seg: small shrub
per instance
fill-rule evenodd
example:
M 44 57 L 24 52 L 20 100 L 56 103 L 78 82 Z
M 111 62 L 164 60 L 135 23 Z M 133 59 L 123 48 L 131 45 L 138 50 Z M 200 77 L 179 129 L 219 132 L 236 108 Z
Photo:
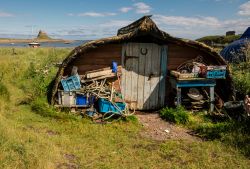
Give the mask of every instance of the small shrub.
M 160 111 L 160 115 L 163 119 L 173 122 L 177 124 L 187 124 L 190 120 L 189 114 L 188 113 L 183 107 L 179 106 L 176 108 L 164 108 Z

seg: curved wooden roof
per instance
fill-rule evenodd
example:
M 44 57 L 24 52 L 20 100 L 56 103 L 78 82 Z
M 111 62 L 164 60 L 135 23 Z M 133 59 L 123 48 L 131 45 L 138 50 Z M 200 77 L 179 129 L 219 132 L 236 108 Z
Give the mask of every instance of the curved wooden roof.
M 65 59 L 59 69 L 56 76 L 54 83 L 53 90 L 52 88 L 51 104 L 54 104 L 54 98 L 56 94 L 58 88 L 58 84 L 59 84 L 64 72 L 64 70 L 70 63 L 72 61 L 78 57 L 80 55 L 85 53 L 89 50 L 92 49 L 97 48 L 106 44 L 115 43 L 120 43 L 127 42 L 132 39 L 138 37 L 148 35 L 160 41 L 165 42 L 171 42 L 177 44 L 181 46 L 188 46 L 205 52 L 209 54 L 213 57 L 215 58 L 219 65 L 225 65 L 227 64 L 225 60 L 212 48 L 202 43 L 195 41 L 182 39 L 170 36 L 169 34 L 165 32 L 160 30 L 150 17 L 152 16 L 145 16 L 134 22 L 129 25 L 118 30 L 118 32 L 117 36 L 110 37 L 92 41 L 86 43 L 77 47 L 73 50 L 70 53 Z

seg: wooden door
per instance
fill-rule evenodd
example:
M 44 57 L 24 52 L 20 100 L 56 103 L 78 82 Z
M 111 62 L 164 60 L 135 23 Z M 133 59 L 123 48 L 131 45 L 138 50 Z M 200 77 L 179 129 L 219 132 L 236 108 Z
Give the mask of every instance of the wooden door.
M 121 84 L 122 92 L 123 96 L 131 109 L 142 110 L 151 110 L 158 109 L 164 106 L 165 102 L 165 83 L 167 66 L 167 50 L 166 46 L 160 46 L 156 44 L 150 43 L 128 43 L 123 45 L 122 52 L 122 67 L 123 65 L 122 74 L 122 79 Z

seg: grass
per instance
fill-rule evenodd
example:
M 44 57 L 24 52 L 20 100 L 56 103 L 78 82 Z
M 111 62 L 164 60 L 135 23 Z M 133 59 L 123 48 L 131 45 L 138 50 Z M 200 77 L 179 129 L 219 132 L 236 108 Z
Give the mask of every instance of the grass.
M 177 124 L 187 124 L 189 121 L 189 112 L 184 109 L 183 107 L 179 106 L 175 109 L 176 108 L 167 108 L 169 107 L 164 108 L 160 111 L 160 115 L 163 119 L 173 122 Z
M 200 114 L 192 115 L 190 122 L 191 121 L 188 125 L 189 128 L 193 130 L 196 134 L 203 138 L 207 140 L 214 141 L 219 141 L 228 147 L 230 147 L 236 149 L 244 155 L 249 158 L 250 156 L 250 143 L 249 145 L 250 137 L 250 133 L 249 129 L 250 125 L 250 120 L 245 120 L 239 121 L 231 119 L 226 118 L 220 119 L 220 117 L 216 117 L 199 113 Z
M 232 68 L 234 82 L 238 97 L 240 98 L 238 99 L 243 99 L 246 94 L 250 95 L 250 62 L 243 62 L 245 63 L 235 64 L 231 65 L 231 70 Z
M 197 39 L 197 41 L 206 43 L 210 43 L 211 44 L 212 42 L 218 44 L 228 44 L 234 41 L 239 39 L 241 35 L 234 35 L 226 36 L 222 35 L 224 36 L 214 35 L 216 36 L 207 36 Z
M 142 128 L 134 116 L 124 121 L 118 121 L 111 124 L 95 124 L 90 121 L 79 116 L 74 116 L 66 112 L 60 112 L 48 104 L 46 98 L 46 93 L 51 81 L 55 76 L 57 69 L 53 64 L 61 61 L 70 51 L 70 49 L 61 49 L 43 48 L 37 49 L 23 48 L 19 48 L 14 51 L 18 54 L 13 54 L 11 48 L 0 48 L 0 75 L 2 75 L 1 86 L 0 107 L 0 168 L 12 169 L 16 168 L 20 169 L 33 168 L 41 169 L 66 168 L 153 168 L 248 168 L 250 161 L 248 157 L 241 151 L 242 149 L 230 144 L 226 144 L 220 139 L 205 141 L 192 141 L 170 140 L 163 142 L 157 142 L 143 137 L 139 134 Z M 191 121 L 203 123 L 205 120 L 197 116 L 191 116 Z M 9 99 L 5 99 L 5 95 L 9 95 Z

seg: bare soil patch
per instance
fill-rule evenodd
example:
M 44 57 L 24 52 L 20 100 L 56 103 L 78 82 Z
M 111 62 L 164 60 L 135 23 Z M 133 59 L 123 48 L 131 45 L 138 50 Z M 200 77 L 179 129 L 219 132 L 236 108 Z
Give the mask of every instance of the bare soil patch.
M 142 136 L 145 137 L 158 141 L 163 141 L 169 139 L 177 139 L 177 140 L 181 139 L 193 141 L 200 141 L 201 139 L 193 135 L 192 136 L 192 131 L 178 126 L 169 122 L 165 121 L 160 117 L 158 112 L 147 113 L 143 112 L 136 112 L 136 116 L 138 117 L 139 121 L 143 126 L 144 128 L 142 132 L 141 133 Z

